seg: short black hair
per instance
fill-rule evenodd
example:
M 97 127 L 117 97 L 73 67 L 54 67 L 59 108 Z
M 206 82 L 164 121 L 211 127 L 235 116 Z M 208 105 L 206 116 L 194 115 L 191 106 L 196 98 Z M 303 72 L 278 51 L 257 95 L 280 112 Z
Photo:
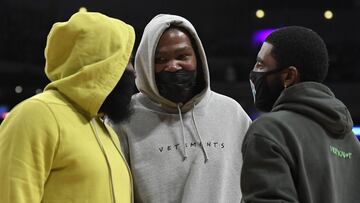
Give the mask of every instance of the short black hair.
M 298 70 L 300 74 L 300 81 L 308 81 L 323 82 L 327 75 L 329 60 L 326 46 L 322 38 L 317 33 L 310 29 L 299 26 L 289 26 L 275 30 L 264 40 L 273 46 L 271 53 L 277 63 L 278 68 L 286 68 L 290 66 L 295 66 Z

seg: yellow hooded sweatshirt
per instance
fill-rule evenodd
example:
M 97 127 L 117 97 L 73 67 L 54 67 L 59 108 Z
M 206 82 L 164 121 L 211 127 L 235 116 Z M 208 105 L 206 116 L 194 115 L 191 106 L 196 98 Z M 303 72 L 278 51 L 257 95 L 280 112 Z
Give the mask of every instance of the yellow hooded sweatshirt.
M 47 86 L 44 92 L 22 102 L 14 108 L 0 126 L 0 203 L 108 203 L 112 202 L 119 203 L 132 202 L 132 181 L 129 169 L 121 153 L 119 140 L 113 130 L 101 120 L 98 112 L 102 104 L 120 79 L 129 60 L 133 47 L 135 38 L 134 29 L 130 26 L 119 20 L 108 17 L 99 13 L 81 12 L 73 15 L 67 22 L 55 23 L 48 36 L 45 52 L 46 61 L 45 72 L 51 82 Z

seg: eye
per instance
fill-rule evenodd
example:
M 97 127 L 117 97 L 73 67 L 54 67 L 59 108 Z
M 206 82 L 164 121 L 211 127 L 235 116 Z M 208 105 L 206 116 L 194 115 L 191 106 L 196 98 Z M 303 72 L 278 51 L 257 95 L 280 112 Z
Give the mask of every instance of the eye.
M 158 64 L 162 64 L 166 62 L 166 58 L 162 57 L 155 57 L 155 63 Z
M 256 68 L 262 67 L 263 65 L 263 63 L 259 61 L 257 61 L 255 65 Z
M 183 60 L 187 58 L 187 55 L 183 54 L 181 56 L 180 54 L 177 58 L 180 60 Z
M 189 54 L 181 54 L 176 58 L 179 60 L 187 60 L 193 55 Z
M 264 64 L 260 61 L 256 61 L 256 62 L 253 68 L 254 71 L 260 71 L 264 68 Z

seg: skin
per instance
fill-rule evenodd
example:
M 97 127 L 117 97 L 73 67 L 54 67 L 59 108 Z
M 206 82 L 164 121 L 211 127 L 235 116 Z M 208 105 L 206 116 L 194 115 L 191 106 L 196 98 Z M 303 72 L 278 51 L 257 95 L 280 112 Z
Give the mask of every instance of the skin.
M 257 56 L 257 60 L 254 66 L 253 71 L 260 72 L 266 72 L 274 70 L 278 68 L 276 59 L 272 56 L 272 53 L 273 45 L 267 42 L 264 42 Z M 280 72 L 280 76 L 281 84 L 283 84 L 285 88 L 286 88 L 299 82 L 300 80 L 300 75 L 296 67 L 292 66 L 289 66 L 289 67 Z M 278 79 L 277 74 L 272 74 L 267 77 L 267 82 L 269 83 L 273 80 Z
M 271 71 L 277 69 L 277 64 L 275 58 L 271 55 L 271 51 L 273 47 L 272 45 L 266 42 L 264 42 L 257 56 L 257 60 L 253 69 L 253 71 L 260 72 L 266 72 Z
M 196 55 L 191 42 L 190 38 L 187 33 L 178 28 L 170 28 L 164 32 L 160 39 L 155 52 L 155 72 L 158 73 L 163 71 L 174 72 L 183 69 L 189 71 L 196 71 L 197 67 L 197 62 Z
M 136 73 L 133 65 L 131 61 L 132 61 L 133 56 L 131 56 L 127 65 L 125 69 L 127 71 L 131 72 L 135 77 L 136 79 Z

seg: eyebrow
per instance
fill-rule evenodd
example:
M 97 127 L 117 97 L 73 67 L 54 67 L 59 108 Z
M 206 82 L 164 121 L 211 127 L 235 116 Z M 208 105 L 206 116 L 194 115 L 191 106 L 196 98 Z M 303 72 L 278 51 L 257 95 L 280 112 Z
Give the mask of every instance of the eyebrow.
M 181 47 L 180 47 L 175 50 L 174 52 L 176 53 L 189 50 L 193 49 L 192 46 L 186 45 Z M 164 51 L 156 51 L 155 53 L 156 55 L 161 54 L 167 53 Z
M 258 56 L 257 57 L 256 59 L 257 61 L 262 63 L 263 61 L 263 59 Z
M 175 50 L 175 52 L 178 52 L 190 50 L 192 49 L 192 47 L 187 45 L 182 47 L 181 47 Z

